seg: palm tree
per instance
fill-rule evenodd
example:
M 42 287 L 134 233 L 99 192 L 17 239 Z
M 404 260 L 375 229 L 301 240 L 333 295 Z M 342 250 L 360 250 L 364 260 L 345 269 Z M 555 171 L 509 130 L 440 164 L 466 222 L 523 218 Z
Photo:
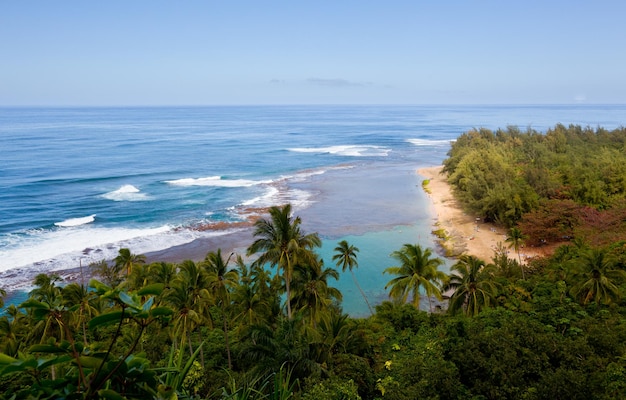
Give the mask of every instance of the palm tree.
M 234 288 L 233 295 L 233 303 L 236 309 L 232 322 L 239 322 L 238 329 L 241 333 L 254 324 L 259 324 L 269 315 L 270 306 L 269 302 L 270 296 L 265 294 L 266 288 L 266 282 L 260 283 L 255 281 L 255 277 L 260 275 L 252 273 L 255 270 L 249 270 L 239 255 L 236 262 L 240 277 L 240 283 Z M 262 288 L 261 290 L 256 290 L 255 287 Z M 257 270 L 262 269 L 262 267 L 257 267 Z
M 341 267 L 343 272 L 349 269 L 354 282 L 364 299 L 372 315 L 374 314 L 365 294 L 359 284 L 353 271 L 353 268 L 358 268 L 357 255 L 359 249 L 353 245 L 349 245 L 346 240 L 343 240 L 338 243 L 334 250 L 336 253 L 331 259 L 336 262 L 337 267 Z
M 48 275 L 43 273 L 37 275 L 33 282 L 36 287 L 29 294 L 31 297 L 20 305 L 20 308 L 24 308 L 29 310 L 29 314 L 36 323 L 32 328 L 27 338 L 28 341 L 38 337 L 40 338 L 39 344 L 45 343 L 48 338 L 53 337 L 60 341 L 64 340 L 68 332 L 67 325 L 67 309 L 63 304 L 61 290 L 55 283 L 62 279 L 56 274 Z M 56 379 L 56 369 L 52 365 L 51 372 L 52 379 Z
M 230 293 L 232 289 L 237 286 L 239 278 L 238 270 L 228 270 L 227 265 L 234 253 L 231 253 L 225 262 L 222 256 L 220 248 L 215 252 L 209 252 L 206 257 L 203 265 L 209 276 L 209 288 L 214 298 L 220 306 L 222 312 L 223 328 L 227 353 L 228 365 L 229 369 L 232 369 L 232 363 L 227 322 L 228 318 L 226 312 L 230 304 Z
M 291 300 L 291 284 L 294 265 L 299 262 L 304 263 L 310 263 L 315 261 L 314 248 L 321 246 L 321 240 L 317 234 L 304 234 L 300 229 L 301 221 L 300 217 L 291 217 L 291 205 L 287 204 L 281 208 L 274 206 L 269 209 L 270 219 L 261 218 L 255 222 L 254 236 L 258 237 L 246 251 L 249 256 L 254 254 L 261 253 L 255 262 L 261 265 L 268 263 L 272 266 L 277 266 L 282 270 L 287 294 L 287 310 L 288 318 L 292 319 Z
M 484 261 L 474 256 L 468 255 L 462 255 L 457 262 L 450 268 L 453 272 L 445 289 L 451 289 L 455 291 L 450 298 L 448 310 L 453 313 L 463 309 L 466 315 L 471 316 L 477 315 L 483 307 L 487 307 L 494 298 L 496 290 L 496 284 L 493 280 L 495 266 L 491 265 L 485 265 Z
M 419 309 L 420 303 L 420 288 L 424 288 L 426 294 L 429 298 L 430 308 L 432 312 L 432 305 L 430 301 L 431 296 L 442 299 L 440 288 L 447 280 L 447 275 L 437 268 L 444 263 L 441 259 L 432 257 L 432 251 L 427 247 L 424 251 L 419 244 L 404 244 L 401 250 L 392 252 L 391 257 L 399 261 L 402 265 L 387 268 L 382 272 L 397 276 L 388 282 L 385 288 L 392 287 L 388 295 L 395 300 L 406 302 L 410 294 L 412 297 L 412 303 L 415 308 Z
M 118 252 L 118 256 L 114 260 L 116 269 L 118 272 L 125 269 L 127 276 L 129 276 L 134 265 L 137 264 L 144 264 L 146 260 L 144 255 L 138 255 L 134 254 L 127 248 L 121 248 Z
M 18 307 L 12 304 L 7 307 L 4 316 L 0 317 L 0 352 L 8 355 L 12 357 L 16 357 L 20 351 L 20 347 L 22 344 L 22 339 L 26 334 L 28 328 L 26 315 L 24 313 L 20 312 Z
M 80 285 L 77 283 L 71 283 L 61 289 L 64 303 L 72 313 L 71 315 L 76 322 L 77 327 L 81 327 L 83 335 L 83 340 L 86 346 L 88 342 L 86 322 L 98 313 L 97 309 L 92 305 L 92 301 L 94 298 L 94 292 L 90 292 L 84 285 Z
M 509 243 L 509 248 L 513 248 L 516 252 L 518 256 L 518 259 L 522 273 L 522 279 L 526 280 L 525 279 L 524 267 L 521 261 L 520 250 L 524 243 L 525 237 L 521 230 L 516 227 L 512 227 L 509 231 L 505 242 Z
M 186 260 L 180 266 L 180 271 L 172 283 L 171 287 L 167 292 L 164 299 L 171 304 L 177 311 L 173 318 L 175 330 L 174 336 L 180 335 L 181 351 L 184 341 L 187 340 L 189 345 L 190 354 L 193 354 L 193 349 L 191 343 L 191 332 L 197 328 L 205 319 L 211 325 L 210 313 L 208 311 L 210 302 L 209 283 L 207 273 L 194 262 L 190 260 Z
M 138 263 L 134 263 L 130 275 L 128 275 L 124 284 L 128 290 L 138 290 L 142 288 L 148 284 L 151 278 L 151 270 L 149 265 Z
M 615 260 L 607 254 L 607 251 L 603 249 L 590 249 L 583 253 L 577 264 L 578 272 L 576 276 L 580 281 L 572 289 L 572 295 L 580 298 L 583 304 L 586 304 L 593 299 L 598 304 L 602 302 L 606 304 L 619 299 L 620 294 L 618 285 L 626 279 L 626 271 L 617 268 Z
M 91 263 L 89 266 L 93 271 L 96 276 L 100 277 L 100 280 L 108 286 L 115 287 L 120 284 L 122 280 L 119 275 L 119 271 L 118 267 L 114 265 L 110 265 L 106 260 L 100 260 L 102 261 Z
M 6 296 L 6 291 L 4 289 L 0 288 L 0 309 L 4 308 L 4 299 Z
M 342 300 L 342 293 L 337 289 L 328 285 L 328 279 L 333 277 L 336 281 L 339 277 L 337 270 L 330 268 L 325 268 L 322 261 L 318 260 L 315 264 L 297 264 L 295 268 L 293 297 L 291 298 L 292 306 L 297 310 L 309 316 L 311 327 L 315 327 L 318 322 L 326 317 L 325 313 L 330 307 L 335 299 L 337 302 Z
M 159 263 L 154 263 L 149 266 L 149 279 L 150 283 L 159 283 L 163 284 L 165 288 L 169 288 L 171 286 L 172 282 L 176 276 L 176 268 L 174 264 L 165 262 L 157 262 Z

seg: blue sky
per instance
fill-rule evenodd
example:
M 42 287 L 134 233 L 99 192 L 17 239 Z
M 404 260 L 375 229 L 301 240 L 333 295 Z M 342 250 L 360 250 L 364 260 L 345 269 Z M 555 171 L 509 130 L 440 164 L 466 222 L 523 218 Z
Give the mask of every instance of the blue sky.
M 0 105 L 199 105 L 262 104 L 513 104 L 626 103 L 626 2 L 622 1 L 410 1 L 189 1 L 135 1 L 4 1 L 0 3 Z

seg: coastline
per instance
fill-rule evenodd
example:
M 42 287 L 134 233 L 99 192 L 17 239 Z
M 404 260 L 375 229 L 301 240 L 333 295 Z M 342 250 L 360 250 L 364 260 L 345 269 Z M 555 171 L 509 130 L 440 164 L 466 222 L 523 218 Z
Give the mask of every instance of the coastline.
M 494 251 L 498 243 L 504 243 L 506 239 L 505 230 L 490 223 L 484 223 L 478 218 L 467 214 L 455 198 L 445 176 L 442 172 L 443 166 L 433 166 L 419 169 L 417 173 L 429 181 L 425 189 L 431 201 L 432 213 L 435 220 L 432 231 L 445 230 L 447 239 L 439 241 L 449 257 L 457 257 L 463 254 L 473 255 L 487 262 L 491 261 L 494 255 Z

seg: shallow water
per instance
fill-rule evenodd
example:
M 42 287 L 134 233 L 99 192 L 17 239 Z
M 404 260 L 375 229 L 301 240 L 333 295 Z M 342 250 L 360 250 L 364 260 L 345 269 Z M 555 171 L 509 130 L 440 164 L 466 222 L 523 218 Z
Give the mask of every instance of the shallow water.
M 36 273 L 71 268 L 114 257 L 120 247 L 129 247 L 134 253 L 150 253 L 200 240 L 209 241 L 226 230 L 201 231 L 195 228 L 208 223 L 241 221 L 250 207 L 260 207 L 291 202 L 307 230 L 319 232 L 325 241 L 323 253 L 345 237 L 361 248 L 358 276 L 363 286 L 375 300 L 385 296 L 381 271 L 392 264 L 387 254 L 409 241 L 431 246 L 430 230 L 432 222 L 416 169 L 443 162 L 451 140 L 473 127 L 499 128 L 517 124 L 523 130 L 528 126 L 541 131 L 560 122 L 612 128 L 622 125 L 626 106 L 575 106 L 328 106 L 107 108 L 1 108 L 0 118 L 0 272 L 0 286 L 8 289 L 25 288 Z M 353 296 L 350 276 L 337 284 L 346 294 L 344 301 L 346 311 L 360 313 L 359 296 Z

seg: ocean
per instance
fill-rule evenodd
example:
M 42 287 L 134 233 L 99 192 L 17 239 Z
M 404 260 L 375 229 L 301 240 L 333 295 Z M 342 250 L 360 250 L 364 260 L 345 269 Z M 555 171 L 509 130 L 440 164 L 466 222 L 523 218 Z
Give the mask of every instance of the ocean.
M 623 126 L 626 115 L 625 105 L 541 105 L 533 106 L 228 106 L 192 107 L 37 108 L 21 107 L 0 108 L 0 286 L 12 293 L 27 291 L 35 273 L 72 269 L 115 256 L 120 247 L 129 247 L 133 253 L 148 254 L 185 246 L 202 239 L 210 252 L 213 238 L 222 238 L 244 229 L 227 223 L 244 221 L 262 208 L 290 202 L 307 232 L 318 232 L 325 243 L 320 252 L 326 264 L 332 266 L 332 252 L 338 240 L 346 239 L 360 248 L 356 276 L 373 303 L 386 299 L 384 269 L 395 264 L 388 254 L 409 242 L 434 247 L 429 200 L 423 192 L 417 168 L 442 164 L 452 140 L 472 128 L 504 128 L 512 124 L 523 130 L 529 127 L 542 132 L 558 123 L 608 128 Z M 344 310 L 354 315 L 362 315 L 367 309 L 347 272 L 334 285 L 344 292 Z

